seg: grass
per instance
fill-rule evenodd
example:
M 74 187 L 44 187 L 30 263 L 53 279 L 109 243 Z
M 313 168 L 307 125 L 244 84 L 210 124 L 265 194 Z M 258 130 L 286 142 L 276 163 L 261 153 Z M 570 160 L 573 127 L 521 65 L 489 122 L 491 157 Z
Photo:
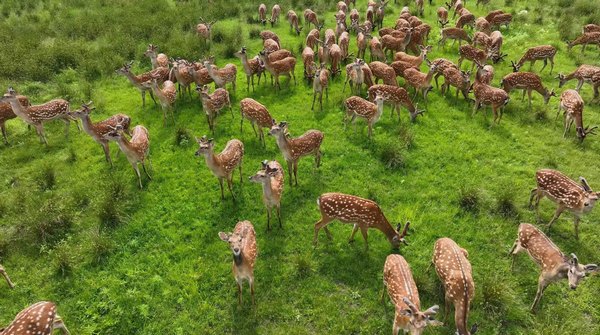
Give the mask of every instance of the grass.
M 214 138 L 219 151 L 230 138 L 239 138 L 245 145 L 243 184 L 235 173 L 234 188 L 238 201 L 220 200 L 218 182 L 195 152 L 194 136 L 210 135 L 198 97 L 178 99 L 176 110 L 177 126 L 162 126 L 161 111 L 150 102 L 143 110 L 138 91 L 113 71 L 128 59 L 136 59 L 135 72 L 149 70 L 150 61 L 142 55 L 148 43 L 157 44 L 168 56 L 194 59 L 214 53 L 219 66 L 240 61 L 222 57 L 232 51 L 232 45 L 204 45 L 194 37 L 195 13 L 219 19 L 216 30 L 225 43 L 244 43 L 252 54 L 260 51 L 261 41 L 254 35 L 263 27 L 250 21 L 259 3 L 215 1 L 205 11 L 194 2 L 167 1 L 101 6 L 103 1 L 3 1 L 0 5 L 3 32 L 0 77 L 2 88 L 10 84 L 37 103 L 60 97 L 71 99 L 71 110 L 91 98 L 97 108 L 91 117 L 97 121 L 116 113 L 125 113 L 150 130 L 153 181 L 143 178 L 145 189 L 139 190 L 131 166 L 112 143 L 113 169 L 106 163 L 100 146 L 72 125 L 69 140 L 64 138 L 62 122 L 46 124 L 49 147 L 41 146 L 36 135 L 19 120 L 7 121 L 10 146 L 0 145 L 0 260 L 18 287 L 10 291 L 0 283 L 0 325 L 7 325 L 23 307 L 40 300 L 54 300 L 69 329 L 76 334 L 388 334 L 392 326 L 393 306 L 379 303 L 384 258 L 392 251 L 385 237 L 375 230 L 369 233 L 370 250 L 365 252 L 361 236 L 348 245 L 351 226 L 333 223 L 331 243 L 321 234 L 318 248 L 312 248 L 313 225 L 319 218 L 315 200 L 321 193 L 337 191 L 376 199 L 391 223 L 411 220 L 410 245 L 400 250 L 412 267 L 424 307 L 444 302 L 434 270 L 427 271 L 435 239 L 448 235 L 469 251 L 477 289 L 469 319 L 480 324 L 480 334 L 509 334 L 600 333 L 599 276 L 591 275 L 573 292 L 564 282 L 548 287 L 536 316 L 527 312 L 536 291 L 538 268 L 526 255 L 518 255 L 513 273 L 507 253 L 515 238 L 518 222 L 535 222 L 535 215 L 526 208 L 536 169 L 557 168 L 572 177 L 585 176 L 593 187 L 600 185 L 598 138 L 591 136 L 579 146 L 573 131 L 564 140 L 561 121 L 553 121 L 558 98 L 545 107 L 537 94 L 531 112 L 515 92 L 500 125 L 491 127 L 490 112 L 471 117 L 471 105 L 451 97 L 442 98 L 437 90 L 430 93 L 426 113 L 411 125 L 404 109 L 400 124 L 388 105 L 369 142 L 364 123 L 359 122 L 358 132 L 342 130 L 343 75 L 332 80 L 324 112 L 311 112 L 312 87 L 301 81 L 275 94 L 270 86 L 260 85 L 255 92 L 245 92 L 245 76 L 238 75 L 238 91 L 231 95 L 235 114 L 221 113 Z M 265 104 L 275 119 L 288 121 L 293 137 L 313 128 L 325 132 L 321 169 L 314 168 L 311 158 L 300 161 L 298 188 L 286 185 L 282 202 L 283 230 L 276 227 L 268 234 L 260 187 L 247 181 L 265 159 L 284 160 L 271 137 L 263 149 L 246 121 L 240 135 L 238 102 L 247 95 Z M 477 16 L 498 7 L 516 13 L 527 10 L 508 31 L 502 29 L 507 60 L 518 59 L 526 47 L 547 43 L 558 46 L 555 71 L 568 73 L 581 63 L 598 64 L 598 50 L 591 47 L 583 57 L 577 47 L 569 54 L 562 39 L 573 38 L 583 23 L 599 22 L 598 7 L 590 0 L 547 2 L 511 1 L 511 7 L 494 0 L 486 7 L 467 6 Z M 249 306 L 250 296 L 246 285 L 243 306 L 238 306 L 229 248 L 217 238 L 218 231 L 230 231 L 242 218 L 252 221 L 257 231 L 259 254 L 256 267 L 256 307 Z M 566 252 L 576 252 L 583 263 L 598 262 L 598 209 L 582 219 L 579 242 L 574 239 L 571 215 L 565 213 L 548 234 Z M 334 4 L 321 1 L 294 1 L 297 14 L 310 5 L 332 28 Z M 591 103 L 591 86 L 583 86 L 586 125 L 600 124 L 600 107 Z M 284 47 L 296 51 L 301 41 L 284 21 L 274 28 Z M 430 58 L 444 57 L 457 61 L 456 48 L 434 48 Z M 496 65 L 495 86 L 511 69 L 507 62 Z M 549 220 L 555 207 L 544 199 L 540 209 L 544 222 Z M 431 334 L 453 334 L 453 319 L 447 319 L 447 326 L 427 331 Z M 546 71 L 541 74 L 545 84 L 557 88 L 558 82 Z M 425 7 L 426 22 L 434 22 L 436 7 Z M 391 24 L 404 4 L 399 2 L 385 22 Z M 437 28 L 433 28 L 429 44 L 440 38 Z M 282 1 L 283 13 L 291 6 L 289 1 Z M 352 35 L 350 51 L 355 51 L 355 39 Z M 300 61 L 295 76 L 302 78 Z M 540 24 L 537 12 L 547 15 Z

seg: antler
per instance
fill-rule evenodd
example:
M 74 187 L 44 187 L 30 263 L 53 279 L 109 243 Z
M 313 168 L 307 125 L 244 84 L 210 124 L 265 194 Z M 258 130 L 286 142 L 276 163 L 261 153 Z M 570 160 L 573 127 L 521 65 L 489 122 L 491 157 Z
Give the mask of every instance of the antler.
M 434 315 L 437 314 L 439 307 L 438 305 L 434 305 L 422 313 L 428 316 Z
M 413 313 L 417 313 L 418 311 L 417 307 L 415 306 L 413 302 L 408 299 L 407 297 L 403 297 L 403 302 L 410 308 Z
M 587 181 L 585 178 L 580 176 L 579 179 L 585 191 L 590 192 L 592 192 L 592 190 Z
M 590 135 L 594 135 L 597 133 L 594 130 L 599 127 L 597 126 L 595 126 L 590 129 L 589 130 L 589 126 L 587 127 L 586 127 L 584 131 L 585 135 L 592 134 Z

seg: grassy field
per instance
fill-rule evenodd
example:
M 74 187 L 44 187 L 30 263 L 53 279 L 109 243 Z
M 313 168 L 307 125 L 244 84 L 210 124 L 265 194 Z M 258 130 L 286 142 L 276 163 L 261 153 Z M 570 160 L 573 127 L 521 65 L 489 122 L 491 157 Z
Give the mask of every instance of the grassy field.
M 135 72 L 148 71 L 151 62 L 142 55 L 148 43 L 153 43 L 170 56 L 193 59 L 213 53 L 220 67 L 229 62 L 240 65 L 231 55 L 244 44 L 253 55 L 262 47 L 256 36 L 263 27 L 253 22 L 259 2 L 210 1 L 201 5 L 186 1 L 4 1 L 1 5 L 0 87 L 12 86 L 37 104 L 56 97 L 69 98 L 73 110 L 89 98 L 97 105 L 94 121 L 121 112 L 149 129 L 154 179 L 141 191 L 125 157 L 111 144 L 115 168 L 108 167 L 98 144 L 72 126 L 69 140 L 65 139 L 61 122 L 46 125 L 49 146 L 39 145 L 37 136 L 20 119 L 7 122 L 10 144 L 0 146 L 0 260 L 17 286 L 13 291 L 0 282 L 0 326 L 8 324 L 23 307 L 40 300 L 53 300 L 72 334 L 389 334 L 395 310 L 390 302 L 380 303 L 383 262 L 392 249 L 381 232 L 370 231 L 368 253 L 360 236 L 353 245 L 346 243 L 352 226 L 332 224 L 333 242 L 321 235 L 317 249 L 312 246 L 313 224 L 320 218 L 315 200 L 321 193 L 334 191 L 358 195 L 377 201 L 391 222 L 410 220 L 413 228 L 400 252 L 412 266 L 423 306 L 443 305 L 443 292 L 433 268 L 428 271 L 435 239 L 448 236 L 468 250 L 477 288 L 469 323 L 478 322 L 481 334 L 600 334 L 600 280 L 594 274 L 572 292 L 564 282 L 548 287 L 537 314 L 528 313 L 536 291 L 538 268 L 525 254 L 519 255 L 513 273 L 507 255 L 520 222 L 536 222 L 526 205 L 536 169 L 555 168 L 574 178 L 584 175 L 593 187 L 600 187 L 600 138 L 591 136 L 580 145 L 573 132 L 562 138 L 562 120 L 554 121 L 558 98 L 546 106 L 537 94 L 531 111 L 514 91 L 500 126 L 492 126 L 490 112 L 471 117 L 471 104 L 431 91 L 425 115 L 411 125 L 404 109 L 401 123 L 391 117 L 388 105 L 369 142 L 363 122 L 357 132 L 343 130 L 343 76 L 333 79 L 323 112 L 311 112 L 312 87 L 303 81 L 277 92 L 264 83 L 254 92 L 246 92 L 245 76 L 238 75 L 238 90 L 232 96 L 235 115 L 224 113 L 217 120 L 216 148 L 220 151 L 230 138 L 239 138 L 245 145 L 243 184 L 235 173 L 234 190 L 239 200 L 220 200 L 218 181 L 195 153 L 194 137 L 209 133 L 198 96 L 179 98 L 176 109 L 177 126 L 162 126 L 162 112 L 150 102 L 144 110 L 137 90 L 114 72 L 125 60 L 136 59 Z M 515 15 L 510 30 L 502 29 L 507 60 L 497 65 L 494 85 L 511 70 L 509 60 L 517 60 L 527 47 L 550 43 L 558 48 L 555 72 L 569 73 L 581 64 L 599 64 L 599 49 L 590 46 L 584 56 L 578 47 L 568 53 L 564 39 L 575 37 L 583 23 L 600 22 L 600 10 L 594 0 L 550 1 L 492 0 L 489 6 L 476 8 L 472 0 L 466 6 L 478 17 L 497 7 Z M 266 105 L 277 121 L 286 120 L 294 137 L 311 128 L 324 131 L 322 167 L 315 169 L 310 158 L 300 162 L 298 187 L 285 187 L 282 203 L 283 227 L 267 232 L 260 185 L 248 183 L 247 177 L 259 169 L 262 159 L 284 161 L 272 137 L 263 149 L 246 122 L 240 135 L 239 100 L 249 96 Z M 218 231 L 231 231 L 238 220 L 251 220 L 257 231 L 259 254 L 255 271 L 257 305 L 250 306 L 248 289 L 239 307 L 228 246 L 217 238 Z M 599 263 L 599 209 L 583 218 L 578 241 L 574 239 L 572 216 L 565 213 L 548 234 L 564 252 L 575 252 L 583 263 Z M 425 8 L 425 21 L 432 25 L 430 58 L 458 59 L 457 47 L 438 48 L 439 30 L 434 24 L 438 1 Z M 334 1 L 281 1 L 283 15 L 290 7 L 300 14 L 309 5 L 333 28 Z M 210 50 L 195 37 L 193 29 L 199 16 L 219 18 Z M 297 38 L 284 20 L 272 30 L 279 34 L 283 46 L 299 55 L 306 32 Z M 581 92 L 586 104 L 584 124 L 600 125 L 600 108 L 591 102 L 592 88 L 586 84 Z M 573 81 L 558 90 L 558 80 L 544 70 L 543 83 L 560 91 L 576 87 Z M 547 199 L 541 202 L 542 221 L 549 221 L 555 208 Z M 427 334 L 455 334 L 451 316 L 444 327 L 428 330 Z M 395 21 L 404 2 L 388 6 L 387 25 Z M 367 1 L 357 1 L 362 18 Z M 302 78 L 301 61 L 295 75 Z M 356 52 L 354 35 L 349 50 Z

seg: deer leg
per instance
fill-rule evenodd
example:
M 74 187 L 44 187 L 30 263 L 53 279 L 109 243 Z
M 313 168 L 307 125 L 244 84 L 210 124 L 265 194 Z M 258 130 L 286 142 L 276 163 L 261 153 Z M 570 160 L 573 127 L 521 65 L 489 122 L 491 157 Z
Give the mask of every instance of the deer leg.
M 219 177 L 218 179 L 219 181 L 221 193 L 221 199 L 223 200 L 225 199 L 224 196 L 223 182 L 223 178 Z
M 2 132 L 2 134 L 5 144 L 9 144 L 7 137 L 7 134 L 5 124 L 3 121 L 1 124 L 0 122 L 0 128 Z
M 444 317 L 444 321 L 446 322 L 448 318 L 450 310 L 450 303 L 451 303 L 447 296 L 445 296 L 445 300 Z
M 157 104 L 157 103 L 154 96 L 153 92 L 150 90 L 149 92 L 150 96 L 153 101 L 156 106 Z
M 509 252 L 509 256 L 512 256 L 511 261 L 511 271 L 514 267 L 514 263 L 516 256 L 519 252 L 523 250 L 522 246 L 520 244 L 518 238 L 514 243 L 510 251 Z
M 48 142 L 45 136 L 43 126 L 41 123 L 33 125 L 35 126 L 35 127 L 41 142 L 46 144 L 47 146 L 48 144 Z
M 353 243 L 355 239 L 355 235 L 359 228 L 358 224 L 354 224 L 353 227 L 353 229 L 350 237 L 348 241 L 348 243 Z
M 239 167 L 240 180 L 240 184 L 244 183 L 243 182 L 242 171 L 242 160 L 240 160 Z
M 531 60 L 533 61 L 530 61 L 530 66 L 529 71 L 530 69 L 530 72 L 533 67 L 535 63 L 535 60 Z
M 234 201 L 235 199 L 236 201 L 232 188 L 233 188 L 232 175 L 229 175 L 228 179 L 227 177 L 227 183 L 229 191 Z
M 242 279 L 240 279 L 236 278 L 236 281 L 238 289 L 238 302 L 240 306 L 242 303 Z
M 250 277 L 252 278 L 249 278 L 249 284 L 251 293 L 252 305 L 255 305 L 255 297 L 254 290 L 255 292 L 254 285 L 254 277 Z
M 540 70 L 541 73 L 547 65 L 547 61 L 548 63 L 547 59 L 544 59 L 543 62 L 543 66 Z
M 313 99 L 312 103 L 311 110 L 314 110 L 314 105 L 316 98 L 316 91 L 314 91 L 313 94 Z
M 580 218 L 576 215 L 575 214 L 574 223 L 574 227 L 576 240 L 579 240 L 579 226 Z
M 253 130 L 255 134 L 255 136 L 258 136 L 258 134 L 255 128 L 255 125 L 253 120 L 251 120 L 251 125 Z
M 56 315 L 55 319 L 53 323 L 53 329 L 55 330 L 60 329 L 61 333 L 64 335 L 70 335 L 70 331 L 67 328 L 62 319 L 59 315 Z
M 138 165 L 136 162 L 132 162 L 134 163 L 131 163 L 132 167 L 134 170 L 138 178 L 139 186 L 141 190 L 143 187 L 141 179 L 141 176 Z
M 533 210 L 539 204 L 539 200 L 536 196 L 538 195 L 538 190 L 539 189 L 535 188 L 530 191 L 529 205 L 528 206 L 530 210 Z M 533 202 L 534 196 L 536 198 L 536 202 L 534 206 Z
M 532 91 L 529 89 L 528 88 L 527 93 L 529 101 L 529 109 L 533 108 L 532 107 Z
M 298 168 L 298 160 L 297 160 L 293 162 L 293 170 L 295 181 L 295 185 L 298 186 L 297 174 Z
M 144 162 L 141 163 L 143 170 L 149 179 L 150 180 L 152 180 L 152 178 L 148 172 L 147 170 Z
M 553 58 L 549 58 L 551 68 L 550 66 L 550 76 L 552 73 L 554 65 L 554 61 Z
M 145 108 L 145 101 L 146 91 L 144 90 L 141 91 L 142 103 L 142 107 Z
M 521 90 L 523 91 L 521 102 L 522 101 L 525 99 L 526 89 Z
M 585 49 L 587 45 L 587 43 L 584 43 L 582 47 L 582 54 L 586 53 L 585 52 Z
M 536 307 L 539 303 L 544 291 L 548 285 L 542 276 L 540 276 L 538 282 L 538 287 L 535 298 L 530 310 L 533 314 L 534 312 Z
M 579 92 L 584 82 L 583 79 L 579 79 L 578 82 L 576 89 L 577 92 Z
M 270 207 L 267 206 L 266 208 L 267 220 L 267 231 L 270 231 L 271 230 L 270 221 L 271 215 L 271 211 Z
M 547 225 L 547 229 L 549 230 L 554 222 L 559 218 L 561 214 L 564 210 L 565 209 L 564 206 L 560 205 L 559 204 L 554 215 L 550 222 Z
M 315 223 L 313 243 L 314 247 L 316 247 L 318 242 L 318 235 L 320 228 L 324 228 L 329 238 L 331 239 L 331 235 L 326 226 L 331 222 L 331 219 L 329 218 L 322 217 L 319 221 Z
M 110 155 L 109 147 L 108 142 L 104 142 L 100 143 L 103 149 L 105 156 L 106 161 L 110 164 L 111 167 L 113 167 L 113 164 Z
M 280 228 L 283 228 L 282 223 L 281 214 L 281 210 L 280 205 L 279 203 L 276 207 L 276 210 L 278 218 Z
M 368 250 L 369 248 L 368 245 L 368 227 L 364 226 L 365 227 L 361 226 L 360 225 L 360 229 L 365 242 L 365 250 L 369 251 Z

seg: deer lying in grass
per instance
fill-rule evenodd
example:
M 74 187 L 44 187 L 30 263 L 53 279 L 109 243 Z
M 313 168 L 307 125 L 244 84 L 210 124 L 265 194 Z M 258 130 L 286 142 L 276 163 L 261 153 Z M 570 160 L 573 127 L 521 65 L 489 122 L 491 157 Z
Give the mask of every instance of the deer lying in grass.
M 5 144 L 8 145 L 8 141 L 5 123 L 8 120 L 16 118 L 17 116 L 13 111 L 11 106 L 9 102 L 0 103 L 0 127 Z M 31 106 L 27 97 L 22 95 L 17 95 L 16 99 L 25 109 Z
M 196 89 L 201 99 L 203 109 L 207 117 L 207 121 L 210 129 L 214 137 L 215 127 L 215 121 L 219 111 L 223 109 L 225 106 L 229 106 L 233 118 L 233 112 L 229 95 L 228 91 L 222 88 L 218 88 L 211 94 L 209 93 L 209 89 L 206 85 L 201 87 L 197 87 Z
M 580 177 L 581 186 L 557 170 L 544 169 L 536 171 L 536 177 L 537 187 L 531 190 L 530 196 L 529 207 L 531 210 L 535 209 L 539 222 L 539 201 L 545 196 L 557 204 L 557 208 L 553 217 L 547 225 L 548 230 L 552 225 L 560 216 L 563 211 L 567 210 L 575 216 L 574 223 L 576 239 L 578 239 L 579 222 L 582 215 L 591 211 L 600 196 L 599 192 L 593 192 L 585 178 Z
M 5 279 L 9 287 L 12 289 L 16 286 L 14 284 L 11 280 L 6 271 L 4 267 L 0 264 L 0 273 Z
M 19 98 L 20 97 L 11 86 L 0 100 L 0 103 L 9 103 L 15 115 L 17 116 L 28 124 L 35 127 L 41 142 L 47 145 L 48 143 L 44 133 L 43 123 L 50 121 L 59 119 L 65 122 L 65 136 L 68 137 L 70 121 L 75 121 L 76 126 L 80 130 L 78 123 L 68 115 L 69 111 L 69 102 L 63 99 L 55 99 L 40 105 L 22 105 Z
M 437 274 L 444 287 L 445 295 L 445 313 L 448 314 L 451 302 L 454 306 L 455 312 L 455 325 L 457 329 L 456 334 L 463 335 L 471 335 L 476 333 L 478 324 L 474 324 L 469 331 L 468 326 L 468 317 L 470 306 L 475 294 L 475 287 L 472 272 L 471 265 L 468 259 L 468 252 L 459 246 L 449 238 L 440 238 L 435 243 L 432 262 L 433 262 Z
M 541 77 L 534 73 L 528 72 L 512 72 L 507 75 L 501 80 L 500 85 L 508 94 L 514 89 L 523 89 L 523 100 L 526 92 L 529 99 L 529 107 L 531 110 L 531 94 L 534 90 L 544 97 L 544 104 L 548 104 L 550 97 L 556 96 L 553 89 L 549 90 L 543 85 Z
M 353 96 L 345 100 L 344 104 L 346 109 L 346 113 L 344 119 L 345 127 L 346 129 L 349 122 L 355 124 L 355 133 L 356 131 L 356 126 L 355 122 L 357 117 L 363 118 L 367 121 L 368 129 L 368 136 L 370 140 L 372 137 L 372 130 L 373 126 L 381 117 L 383 110 L 383 106 L 385 98 L 381 96 L 376 96 L 373 103 L 357 96 Z
M 565 76 L 561 72 L 557 77 L 559 80 L 559 88 L 563 87 L 565 83 L 573 79 L 577 79 L 578 83 L 575 90 L 579 92 L 584 83 L 584 82 L 593 83 L 593 77 L 599 73 L 600 73 L 600 67 L 596 66 L 588 65 L 585 64 L 580 66 L 573 72 Z
M 204 155 L 206 163 L 212 174 L 218 178 L 221 192 L 221 199 L 224 200 L 223 178 L 227 180 L 227 185 L 233 199 L 236 200 L 232 190 L 233 180 L 232 182 L 233 170 L 237 167 L 239 167 L 240 177 L 240 182 L 242 182 L 242 162 L 244 154 L 244 147 L 242 142 L 236 139 L 229 140 L 221 153 L 217 154 L 214 153 L 214 142 L 212 138 L 208 139 L 204 136 L 201 138 L 196 138 L 199 148 L 194 155 L 199 156 Z
M 582 54 L 585 53 L 585 48 L 586 48 L 588 44 L 596 44 L 600 50 L 600 32 L 591 32 L 587 33 L 584 33 L 578 37 L 574 40 L 566 43 L 569 51 L 571 50 L 573 46 L 578 45 L 582 45 Z
M 310 155 L 315 155 L 315 162 L 317 169 L 320 165 L 321 157 L 322 154 L 320 149 L 324 136 L 323 132 L 316 130 L 309 130 L 302 135 L 296 138 L 289 137 L 288 130 L 288 124 L 284 121 L 278 124 L 273 121 L 273 124 L 268 134 L 276 138 L 277 144 L 287 163 L 288 167 L 288 172 L 290 180 L 290 185 L 292 185 L 292 172 L 293 174 L 296 187 L 298 184 L 297 177 L 298 163 L 301 158 Z
M 598 126 L 594 126 L 590 130 L 589 126 L 584 128 L 583 123 L 583 114 L 584 104 L 583 100 L 577 91 L 573 90 L 566 90 L 561 94 L 557 114 L 557 118 L 561 110 L 563 110 L 565 115 L 564 126 L 564 132 L 563 137 L 566 137 L 567 132 L 569 131 L 574 121 L 576 125 L 576 133 L 580 143 L 582 143 L 586 136 L 591 134 L 595 135 L 595 130 Z
M 256 234 L 253 226 L 250 221 L 241 221 L 236 224 L 233 233 L 229 233 L 219 232 L 219 238 L 224 242 L 228 243 L 233 254 L 232 271 L 238 287 L 238 301 L 241 306 L 242 303 L 242 285 L 244 280 L 248 280 L 251 292 L 252 304 L 255 304 L 254 293 L 254 268 L 258 251 L 256 240 Z
M 259 136 L 259 140 L 265 147 L 265 141 L 264 137 L 263 128 L 268 128 L 270 129 L 273 124 L 273 119 L 270 114 L 266 107 L 255 100 L 250 98 L 245 98 L 240 101 L 240 109 L 241 115 L 240 128 L 240 132 L 243 132 L 243 120 L 247 119 L 250 121 L 255 134 L 255 135 Z M 258 134 L 255 127 L 255 126 L 255 122 L 258 128 Z
M 81 119 L 84 131 L 95 141 L 102 146 L 106 160 L 112 167 L 113 163 L 111 159 L 109 147 L 109 141 L 105 136 L 119 125 L 121 125 L 125 133 L 130 134 L 129 129 L 131 118 L 124 114 L 116 114 L 102 121 L 95 123 L 91 122 L 90 113 L 96 108 L 91 106 L 93 101 L 90 101 L 86 104 L 82 104 L 80 109 L 74 112 L 69 113 L 69 116 Z
M 313 243 L 316 248 L 318 240 L 318 233 L 322 227 L 331 241 L 332 236 L 327 227 L 331 222 L 337 219 L 343 223 L 352 224 L 354 225 L 349 241 L 349 243 L 353 242 L 355 234 L 360 227 L 365 243 L 365 247 L 368 251 L 368 228 L 376 228 L 385 234 L 393 249 L 398 249 L 401 243 L 407 244 L 405 240 L 410 223 L 408 221 L 401 233 L 400 231 L 402 224 L 398 224 L 395 230 L 386 218 L 378 204 L 372 200 L 361 198 L 356 196 L 339 193 L 324 193 L 316 200 L 321 214 L 321 219 L 315 223 Z
M 260 60 L 258 56 L 256 56 L 252 59 L 248 59 L 247 55 L 247 51 L 246 47 L 242 47 L 239 51 L 234 54 L 236 57 L 240 58 L 243 68 L 247 78 L 247 88 L 248 92 L 251 84 L 254 92 L 254 77 L 257 76 L 258 78 L 258 85 L 260 85 L 261 75 L 263 75 L 265 72 L 264 64 Z M 266 73 L 265 78 L 266 80 Z
M 408 109 L 410 117 L 411 122 L 415 121 L 417 117 L 425 112 L 424 110 L 418 110 L 411 100 L 408 93 L 404 88 L 400 87 L 393 86 L 387 85 L 372 85 L 368 90 L 368 96 L 370 100 L 374 99 L 376 96 L 380 96 L 385 97 L 385 100 L 393 105 L 392 116 L 396 111 L 400 122 L 400 106 L 403 106 Z
M 262 168 L 254 175 L 249 177 L 251 182 L 262 184 L 263 190 L 263 203 L 265 206 L 267 214 L 267 230 L 271 229 L 270 221 L 273 207 L 275 206 L 280 227 L 282 229 L 281 210 L 281 200 L 284 184 L 284 174 L 282 166 L 276 161 L 270 161 L 266 160 L 262 162 Z
M 550 45 L 542 45 L 527 49 L 525 53 L 519 60 L 516 64 L 511 61 L 513 68 L 514 72 L 518 72 L 524 63 L 528 61 L 530 62 L 530 71 L 533 66 L 537 60 L 543 60 L 544 64 L 540 72 L 546 67 L 548 61 L 550 61 L 550 73 L 551 75 L 554 65 L 554 57 L 557 51 L 556 48 Z
M 572 290 L 576 289 L 580 281 L 588 274 L 597 271 L 598 267 L 596 264 L 579 264 L 577 256 L 573 253 L 568 257 L 541 231 L 531 224 L 523 223 L 519 225 L 518 236 L 510 252 L 512 259 L 511 268 L 517 254 L 522 251 L 526 251 L 537 265 L 542 269 L 538 281 L 538 287 L 535 298 L 530 310 L 534 312 L 536 307 L 539 303 L 545 290 L 549 284 L 566 279 L 568 280 L 569 286 Z
M 48 335 L 53 334 L 54 330 L 60 330 L 62 335 L 70 335 L 69 331 L 65 325 L 62 319 L 56 312 L 56 306 L 53 302 L 43 301 L 34 304 L 26 308 L 17 314 L 15 318 L 6 328 L 0 329 L 0 334 L 13 335 L 28 335 L 39 334 Z
M 392 254 L 387 256 L 384 266 L 383 277 L 384 290 L 382 292 L 382 302 L 385 296 L 385 287 L 389 296 L 395 307 L 395 314 L 393 326 L 393 335 L 398 335 L 400 329 L 403 329 L 404 334 L 421 335 L 424 330 L 427 326 L 442 326 L 443 323 L 432 318 L 437 314 L 439 306 L 435 305 L 422 312 L 420 310 L 420 301 L 418 289 L 414 281 L 411 269 L 407 262 L 401 255 L 396 254 Z
M 118 123 L 115 127 L 111 127 L 111 130 L 104 135 L 104 139 L 116 141 L 120 149 L 125 155 L 137 175 L 140 189 L 143 188 L 138 164 L 141 164 L 143 169 L 149 180 L 153 180 L 152 179 L 146 168 L 146 160 L 151 165 L 148 155 L 149 155 L 149 134 L 147 129 L 143 126 L 139 125 L 133 128 L 131 140 L 127 139 L 124 134 L 124 126 Z

